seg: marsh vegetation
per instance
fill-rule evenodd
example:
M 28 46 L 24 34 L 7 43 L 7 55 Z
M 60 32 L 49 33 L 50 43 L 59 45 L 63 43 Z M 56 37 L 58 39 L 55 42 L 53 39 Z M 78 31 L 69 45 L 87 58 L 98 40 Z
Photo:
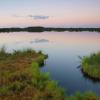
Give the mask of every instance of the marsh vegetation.
M 15 51 L 12 53 L 6 53 L 5 49 L 3 47 L 0 51 L 0 100 L 47 100 L 52 98 L 52 100 L 64 100 L 64 93 L 63 89 L 59 88 L 56 82 L 53 81 L 49 79 L 48 73 L 41 73 L 39 69 L 39 66 L 43 65 L 44 60 L 47 58 L 47 55 L 44 55 L 41 51 L 39 52 L 35 52 L 34 50 L 28 49 L 30 50 L 19 51 Z
M 100 80 L 100 52 L 97 53 L 93 54 L 92 54 L 89 56 L 87 56 L 83 57 L 82 62 L 82 71 L 90 77 L 96 79 Z
M 30 49 L 22 51 L 15 51 L 12 53 L 7 53 L 5 49 L 3 47 L 0 51 L 0 100 L 99 100 L 99 97 L 94 94 L 90 92 L 88 92 L 84 94 L 82 94 L 78 92 L 74 95 L 69 96 L 64 94 L 64 90 L 58 86 L 57 82 L 54 81 L 49 78 L 49 74 L 48 73 L 44 73 L 40 72 L 39 67 L 43 65 L 44 60 L 47 59 L 48 56 L 42 53 L 41 51 L 37 52 L 33 50 Z

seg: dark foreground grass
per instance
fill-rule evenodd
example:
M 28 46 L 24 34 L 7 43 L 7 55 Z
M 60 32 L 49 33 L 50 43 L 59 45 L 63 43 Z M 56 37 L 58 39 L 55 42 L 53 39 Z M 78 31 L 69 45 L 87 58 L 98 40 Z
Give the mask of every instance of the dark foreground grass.
M 100 52 L 99 52 L 95 54 L 92 54 L 88 57 L 83 57 L 82 62 L 82 69 L 84 73 L 85 73 L 92 78 L 100 80 Z
M 88 92 L 89 93 L 82 94 L 78 93 L 72 96 L 65 96 L 64 91 L 62 88 L 58 87 L 58 84 L 54 81 L 50 79 L 48 73 L 44 73 L 40 72 L 39 67 L 43 65 L 44 61 L 47 57 L 47 55 L 45 55 L 41 52 L 35 52 L 34 50 L 28 49 L 30 50 L 19 51 L 15 51 L 12 53 L 6 53 L 4 48 L 3 47 L 0 51 L 0 100 L 100 100 L 99 97 L 98 97 L 92 93 Z

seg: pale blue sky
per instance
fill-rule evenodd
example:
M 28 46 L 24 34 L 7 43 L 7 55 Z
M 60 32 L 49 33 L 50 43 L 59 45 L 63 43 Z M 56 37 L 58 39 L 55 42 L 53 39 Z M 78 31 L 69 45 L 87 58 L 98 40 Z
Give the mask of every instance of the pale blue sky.
M 23 27 L 25 26 L 29 26 L 33 25 L 34 26 L 52 26 L 57 27 L 55 26 L 64 27 L 84 27 L 100 27 L 100 0 L 0 0 L 0 27 L 4 27 L 19 26 Z M 30 16 L 31 14 L 31 18 Z

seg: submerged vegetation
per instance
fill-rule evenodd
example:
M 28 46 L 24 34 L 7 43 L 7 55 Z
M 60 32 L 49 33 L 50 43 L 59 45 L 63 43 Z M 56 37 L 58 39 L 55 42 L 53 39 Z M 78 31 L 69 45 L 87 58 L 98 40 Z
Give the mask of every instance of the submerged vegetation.
M 26 32 L 39 32 L 52 31 L 62 32 L 64 31 L 75 32 L 73 31 L 78 32 L 84 31 L 95 32 L 100 32 L 100 28 L 57 28 L 47 27 L 49 28 L 41 27 L 27 27 L 25 28 L 0 28 L 0 32 L 23 32 L 21 31 Z
M 96 79 L 100 80 L 100 52 L 99 52 L 95 54 L 92 54 L 88 57 L 83 57 L 82 62 L 82 71 L 90 77 Z
M 0 100 L 100 100 L 100 98 L 94 94 L 90 92 L 88 92 L 84 94 L 79 93 L 79 92 L 74 95 L 70 96 L 65 96 L 64 91 L 62 88 L 58 87 L 58 86 L 57 82 L 54 81 L 49 78 L 49 74 L 48 73 L 44 73 L 40 72 L 39 67 L 43 65 L 44 64 L 44 60 L 49 56 L 43 54 L 40 50 L 40 52 L 35 52 L 35 51 L 30 49 L 22 51 L 15 51 L 12 53 L 7 53 L 3 47 L 0 51 Z

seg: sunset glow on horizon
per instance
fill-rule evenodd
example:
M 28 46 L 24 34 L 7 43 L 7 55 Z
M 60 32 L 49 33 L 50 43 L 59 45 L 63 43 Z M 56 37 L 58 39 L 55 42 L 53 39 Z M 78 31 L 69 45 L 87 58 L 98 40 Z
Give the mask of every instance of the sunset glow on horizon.
M 37 26 L 54 27 L 100 27 L 100 0 L 3 0 L 1 1 L 0 2 L 0 27 L 20 27 L 33 26 Z

